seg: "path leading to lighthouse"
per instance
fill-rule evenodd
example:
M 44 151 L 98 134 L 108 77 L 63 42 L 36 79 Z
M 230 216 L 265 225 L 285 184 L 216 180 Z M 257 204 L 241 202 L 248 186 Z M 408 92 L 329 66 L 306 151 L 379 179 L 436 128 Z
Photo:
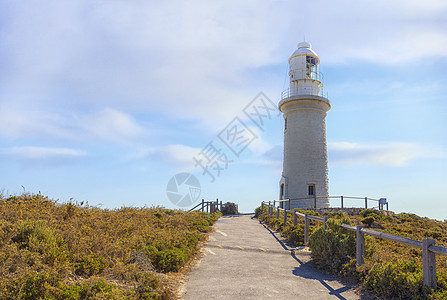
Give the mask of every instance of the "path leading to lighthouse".
M 222 216 L 216 223 L 208 241 L 203 250 L 203 256 L 192 269 L 181 292 L 183 299 L 187 300 L 208 299 L 361 299 L 355 292 L 353 287 L 345 285 L 335 278 L 317 270 L 311 266 L 309 253 L 298 250 L 290 252 L 289 247 L 285 245 L 280 237 L 255 219 L 253 214 L 247 215 Z

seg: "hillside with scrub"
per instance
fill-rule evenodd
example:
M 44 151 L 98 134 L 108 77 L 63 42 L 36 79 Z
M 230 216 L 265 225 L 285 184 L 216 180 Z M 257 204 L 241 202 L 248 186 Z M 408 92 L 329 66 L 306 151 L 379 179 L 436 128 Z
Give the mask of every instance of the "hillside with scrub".
M 405 213 L 386 215 L 376 210 L 366 209 L 358 215 L 348 216 L 345 212 L 339 211 L 329 213 L 322 215 L 329 218 L 327 222 L 328 227 L 325 231 L 321 222 L 311 221 L 309 246 L 311 250 L 312 263 L 316 267 L 327 272 L 339 275 L 359 283 L 365 291 L 372 292 L 381 299 L 447 299 L 447 256 L 436 255 L 437 287 L 436 291 L 423 286 L 422 261 L 422 253 L 421 249 L 365 235 L 365 264 L 360 267 L 356 266 L 356 239 L 355 232 L 349 231 L 340 226 L 341 224 L 356 225 L 362 225 L 371 229 L 420 241 L 425 238 L 431 238 L 436 240 L 436 245 L 447 247 L 447 221 L 442 222 L 413 214 Z M 304 242 L 304 219 L 299 217 L 296 227 L 292 223 L 293 218 L 290 213 L 284 227 L 283 220 L 283 211 L 277 219 L 275 210 L 272 216 L 268 214 L 268 207 L 258 207 L 255 212 L 258 219 L 283 235 L 288 241 L 296 246 L 301 246 Z M 297 211 L 311 215 L 320 216 L 317 212 L 296 209 Z
M 200 244 L 210 230 L 212 225 L 218 218 L 220 213 L 211 214 L 199 212 L 186 213 L 182 211 L 165 209 L 158 207 L 146 208 L 124 207 L 112 210 L 102 209 L 82 203 L 59 203 L 41 195 L 22 194 L 24 195 L 5 197 L 0 195 L 0 299 L 176 299 L 175 291 L 181 271 L 196 254 Z

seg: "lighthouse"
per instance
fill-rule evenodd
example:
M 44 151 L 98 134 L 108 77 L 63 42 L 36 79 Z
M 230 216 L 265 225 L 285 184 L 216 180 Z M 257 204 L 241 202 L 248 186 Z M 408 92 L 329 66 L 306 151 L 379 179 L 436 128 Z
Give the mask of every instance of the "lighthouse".
M 331 106 L 329 100 L 323 96 L 323 90 L 322 75 L 319 71 L 320 59 L 308 42 L 302 42 L 298 44 L 298 48 L 291 56 L 288 61 L 289 65 L 289 88 L 282 92 L 281 99 L 278 106 L 284 117 L 284 151 L 283 170 L 280 182 L 279 199 L 290 199 L 290 208 L 322 208 L 329 207 L 328 174 L 328 165 L 325 117 Z M 288 202 L 281 202 L 281 206 L 288 209 Z

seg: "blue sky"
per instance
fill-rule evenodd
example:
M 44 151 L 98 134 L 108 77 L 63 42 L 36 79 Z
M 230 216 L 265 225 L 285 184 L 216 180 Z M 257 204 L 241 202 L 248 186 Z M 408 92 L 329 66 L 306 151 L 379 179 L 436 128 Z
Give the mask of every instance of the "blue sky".
M 282 164 L 283 120 L 273 114 L 260 129 L 242 111 L 261 91 L 276 104 L 280 100 L 280 92 L 287 87 L 287 59 L 305 37 L 320 56 L 325 88 L 332 105 L 327 117 L 330 195 L 388 197 L 391 210 L 410 212 L 442 220 L 447 218 L 447 204 L 445 195 L 447 158 L 446 136 L 447 122 L 447 3 L 443 1 L 228 1 L 17 1 L 1 0 L 0 8 L 0 190 L 5 195 L 22 193 L 22 184 L 28 192 L 41 192 L 63 202 L 71 198 L 102 207 L 157 205 L 175 208 L 166 195 L 167 182 L 178 172 L 190 172 L 200 180 L 202 198 L 237 202 L 242 211 L 252 211 L 263 200 L 277 199 Z M 229 151 L 219 138 L 219 134 L 235 117 L 239 117 L 257 137 L 238 157 Z M 193 161 L 210 142 L 232 162 L 212 182 Z

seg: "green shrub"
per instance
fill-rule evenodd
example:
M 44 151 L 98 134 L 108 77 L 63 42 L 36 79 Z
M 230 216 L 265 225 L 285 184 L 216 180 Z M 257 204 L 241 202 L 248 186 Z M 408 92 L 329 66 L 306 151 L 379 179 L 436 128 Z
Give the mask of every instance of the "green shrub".
M 368 216 L 362 219 L 361 222 L 366 225 L 366 226 L 371 227 L 371 226 L 374 222 L 375 221 L 375 217 L 370 215 L 371 216 Z
M 197 219 L 192 222 L 193 226 L 199 231 L 204 233 L 209 231 L 210 229 L 210 224 L 208 220 L 204 219 Z
M 85 276 L 91 276 L 99 274 L 110 265 L 105 258 L 100 255 L 94 254 L 90 255 L 80 255 L 74 259 L 75 273 L 76 275 Z
M 258 218 L 260 217 L 261 213 L 268 213 L 268 207 L 264 206 L 259 206 L 261 207 L 257 207 L 255 210 L 255 217 Z
M 45 252 L 49 249 L 55 249 L 66 244 L 66 242 L 55 233 L 55 231 L 45 225 L 44 221 L 39 220 L 35 221 L 26 221 L 18 225 L 18 233 L 10 239 L 15 243 L 16 243 L 19 249 L 24 249 L 41 253 L 41 254 Z
M 160 284 L 160 280 L 153 276 L 149 274 L 145 273 L 141 282 L 137 289 L 139 299 L 162 299 L 162 296 L 157 292 L 156 291 L 157 288 Z
M 393 216 L 402 222 L 411 222 L 416 220 L 420 220 L 422 218 L 412 213 L 400 213 Z
M 179 270 L 184 264 L 188 260 L 188 255 L 186 251 L 176 248 L 172 248 L 170 249 L 164 249 L 166 250 L 156 252 L 153 256 L 153 263 L 156 268 L 164 272 L 171 272 L 171 271 L 175 272 Z
M 317 267 L 337 274 L 342 268 L 343 265 L 351 260 L 351 258 L 355 257 L 355 236 L 350 232 L 344 232 L 344 230 L 338 229 L 339 225 L 330 220 L 327 223 L 329 228 L 325 231 L 323 227 L 318 228 L 310 235 L 309 246 L 311 250 L 311 256 L 313 260 L 313 264 Z
M 378 211 L 373 209 L 365 209 L 360 212 L 359 215 L 364 218 L 371 216 L 375 217 L 377 219 L 381 219 L 379 218 L 383 215 Z
M 441 239 L 444 235 L 440 229 L 438 228 L 434 228 L 436 229 L 430 229 L 426 232 L 424 233 L 424 237 L 436 239 Z
M 288 239 L 293 245 L 298 246 L 304 245 L 304 227 L 302 226 L 293 226 L 295 227 L 290 227 L 290 233 L 287 237 Z
M 38 272 L 30 272 L 22 276 L 14 278 L 2 286 L 1 293 L 2 299 L 24 299 L 28 300 L 37 299 L 50 299 L 55 296 L 52 292 L 52 289 L 59 284 L 59 279 L 54 276 L 44 272 L 36 273 Z
M 340 219 L 344 217 L 348 217 L 347 216 L 346 212 L 345 212 L 341 210 L 336 210 L 338 211 L 334 211 L 326 212 L 325 211 L 324 216 L 326 216 L 330 218 L 333 218 Z
M 422 279 L 422 269 L 414 260 L 406 262 L 402 261 L 377 264 L 374 265 L 369 272 L 365 280 L 365 286 L 369 289 L 374 290 L 379 297 L 389 299 L 412 299 L 416 297 L 425 294 L 422 287 L 423 280 Z
M 237 204 L 231 202 L 227 202 L 222 205 L 222 211 L 223 215 L 234 214 L 238 214 L 238 208 Z

